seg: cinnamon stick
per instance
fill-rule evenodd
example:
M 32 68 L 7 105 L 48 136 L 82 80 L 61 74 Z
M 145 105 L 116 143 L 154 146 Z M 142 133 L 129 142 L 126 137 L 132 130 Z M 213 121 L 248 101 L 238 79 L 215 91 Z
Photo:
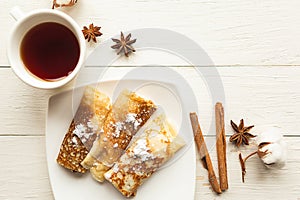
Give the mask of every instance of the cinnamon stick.
M 224 191 L 228 189 L 227 167 L 226 158 L 226 140 L 224 122 L 224 110 L 222 104 L 223 103 L 217 102 L 215 106 L 215 113 L 216 133 L 216 144 L 218 163 L 219 177 L 220 187 L 222 191 Z
M 219 184 L 215 175 L 213 167 L 204 139 L 200 126 L 197 115 L 196 113 L 190 113 L 190 119 L 194 135 L 194 139 L 200 156 L 200 158 L 205 169 L 206 168 L 208 172 L 208 178 L 213 190 L 217 193 L 219 194 L 222 193 Z

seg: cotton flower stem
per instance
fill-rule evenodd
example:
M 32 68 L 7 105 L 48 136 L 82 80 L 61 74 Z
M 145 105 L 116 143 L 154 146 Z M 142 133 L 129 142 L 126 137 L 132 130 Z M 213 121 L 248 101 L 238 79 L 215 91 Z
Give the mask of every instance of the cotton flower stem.
M 256 152 L 253 152 L 243 159 L 242 156 L 241 152 L 240 154 L 239 152 L 239 158 L 242 171 L 242 180 L 244 184 L 246 172 L 246 168 L 245 163 L 249 158 L 258 153 L 258 151 L 254 151 Z

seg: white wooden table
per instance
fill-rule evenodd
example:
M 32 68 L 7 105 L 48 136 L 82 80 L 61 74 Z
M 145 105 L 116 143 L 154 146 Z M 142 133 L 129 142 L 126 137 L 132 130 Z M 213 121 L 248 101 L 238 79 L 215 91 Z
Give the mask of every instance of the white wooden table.
M 228 137 L 233 133 L 229 125 L 230 119 L 237 121 L 243 117 L 248 125 L 254 124 L 258 127 L 273 126 L 281 127 L 288 143 L 288 157 L 286 166 L 278 171 L 267 170 L 257 158 L 252 158 L 247 164 L 246 182 L 242 184 L 238 156 L 238 152 L 249 152 L 253 144 L 249 148 L 243 147 L 238 149 L 228 143 L 229 190 L 221 195 L 217 196 L 211 191 L 207 178 L 207 173 L 198 160 L 197 165 L 196 188 L 195 199 L 300 199 L 300 159 L 298 155 L 300 151 L 300 45 L 300 17 L 299 13 L 300 1 L 296 0 L 286 1 L 282 0 L 272 1 L 248 1 L 230 0 L 226 1 L 194 0 L 104 0 L 100 1 L 92 0 L 78 0 L 77 6 L 61 10 L 69 14 L 82 26 L 92 23 L 102 27 L 103 36 L 98 44 L 88 44 L 89 53 L 104 41 L 119 33 L 121 30 L 128 31 L 139 28 L 165 28 L 186 35 L 204 48 L 215 64 L 223 82 L 226 99 L 226 129 Z M 34 1 L 34 0 L 21 1 L 1 0 L 0 15 L 1 30 L 0 35 L 0 97 L 1 101 L 0 108 L 0 199 L 53 199 L 47 172 L 45 145 L 45 116 L 49 96 L 61 90 L 72 87 L 73 82 L 63 88 L 55 90 L 41 90 L 29 87 L 18 79 L 10 68 L 6 55 L 6 43 L 14 21 L 8 13 L 12 7 L 18 5 L 26 12 L 39 8 L 51 8 L 51 0 Z M 187 67 L 178 59 L 153 52 L 142 51 L 137 53 L 128 60 L 123 58 L 116 61 L 113 65 L 122 66 L 153 64 L 153 57 L 157 63 L 173 66 L 183 66 L 175 68 L 193 82 L 196 95 L 199 100 L 201 123 L 204 134 L 208 131 L 211 121 L 211 114 L 213 106 L 205 92 L 202 94 L 196 81 L 196 76 L 191 67 Z M 116 75 L 129 67 L 111 67 L 111 74 Z M 211 151 L 212 160 L 216 168 L 216 153 Z M 92 69 L 86 68 L 84 73 L 92 73 Z M 213 141 L 213 137 L 207 136 L 206 141 Z

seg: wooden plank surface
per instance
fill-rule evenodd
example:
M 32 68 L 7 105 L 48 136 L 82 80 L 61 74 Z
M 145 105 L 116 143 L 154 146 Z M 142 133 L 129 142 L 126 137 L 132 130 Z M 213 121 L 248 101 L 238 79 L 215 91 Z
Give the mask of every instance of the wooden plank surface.
M 48 173 L 46 161 L 45 140 L 45 136 L 0 136 L 0 158 L 1 162 L 0 169 L 1 176 L 0 177 L 0 199 L 53 199 L 50 183 L 48 177 Z M 26 133 L 30 135 L 30 132 Z
M 129 2 L 121 0 L 105 0 L 101 1 L 89 0 L 79 0 L 76 6 L 71 8 L 61 9 L 70 15 L 82 26 L 92 23 L 101 26 L 104 34 L 99 41 L 103 42 L 122 31 L 129 31 L 133 29 L 146 28 L 163 28 L 178 32 L 185 35 L 193 40 L 203 48 L 217 65 L 300 65 L 300 47 L 297 41 L 300 41 L 300 19 L 298 10 L 300 3 L 298 0 L 291 0 L 287 2 L 284 0 L 249 1 L 231 0 L 226 1 L 218 0 L 214 1 L 204 0 L 178 0 L 174 1 L 170 0 L 133 0 Z M 14 6 L 18 5 L 26 12 L 40 8 L 51 8 L 51 4 L 52 0 L 34 1 L 18 1 L 2 0 L 0 10 L 0 22 L 1 26 L 0 37 L 2 39 L 0 47 L 0 66 L 8 66 L 8 61 L 6 55 L 6 46 L 12 26 L 15 22 L 9 14 L 9 10 Z M 167 64 L 179 64 L 170 59 Z M 95 44 L 89 44 L 90 49 L 94 48 Z M 158 57 L 159 60 L 164 61 L 164 57 Z
M 300 123 L 300 87 L 300 47 L 298 43 L 300 39 L 300 20 L 299 13 L 300 1 L 296 0 L 287 1 L 281 0 L 250 1 L 230 0 L 226 1 L 194 0 L 134 0 L 130 1 L 114 0 L 79 0 L 75 7 L 60 9 L 74 18 L 81 27 L 93 23 L 101 27 L 103 35 L 97 44 L 87 43 L 88 55 L 98 46 L 123 31 L 144 28 L 163 28 L 183 34 L 197 43 L 205 50 L 216 65 L 218 74 L 214 73 L 198 74 L 193 67 L 172 68 L 177 72 L 190 84 L 197 98 L 199 118 L 208 143 L 211 148 L 211 155 L 215 168 L 217 163 L 213 135 L 213 125 L 212 116 L 214 104 L 209 86 L 205 80 L 213 82 L 221 80 L 225 96 L 225 115 L 226 135 L 233 134 L 228 120 L 238 121 L 244 117 L 246 125 L 256 125 L 252 132 L 257 133 L 270 126 L 280 127 L 288 143 L 288 163 L 281 171 L 271 171 L 266 169 L 256 156 L 247 161 L 246 183 L 242 183 L 238 157 L 238 152 L 246 153 L 255 147 L 237 149 L 229 144 L 228 149 L 229 190 L 218 196 L 212 192 L 208 183 L 206 170 L 197 161 L 197 182 L 195 199 L 300 199 L 300 176 L 299 161 Z M 10 69 L 6 54 L 6 49 L 10 31 L 15 23 L 8 11 L 17 4 L 25 12 L 40 8 L 51 8 L 52 0 L 34 1 L 16 1 L 2 0 L 0 10 L 1 37 L 0 52 L 0 161 L 0 199 L 53 199 L 48 177 L 45 155 L 45 125 L 48 96 L 80 83 L 80 79 L 71 83 L 64 88 L 55 90 L 41 90 L 29 87 L 18 79 Z M 120 58 L 112 62 L 112 66 L 134 66 L 147 65 L 186 66 L 187 62 L 174 54 L 164 51 L 137 49 L 138 53 L 128 59 Z M 80 77 L 91 77 L 96 80 L 121 78 L 134 68 L 127 67 L 109 67 L 101 76 L 98 68 L 88 68 L 83 70 Z M 190 53 L 196 53 L 195 49 L 190 49 Z
M 231 119 L 237 122 L 243 117 L 246 124 L 256 125 L 255 129 L 260 131 L 266 126 L 279 126 L 285 135 L 295 135 L 299 136 L 300 122 L 300 112 L 299 114 L 300 100 L 300 67 L 287 67 L 280 66 L 276 67 L 218 67 L 217 69 L 221 77 L 224 88 L 225 98 L 226 102 L 223 102 L 225 107 L 225 120 L 226 128 L 230 131 L 229 122 Z M 26 134 L 35 135 L 44 135 L 45 123 L 45 115 L 49 96 L 64 89 L 50 90 L 41 90 L 30 87 L 19 80 L 13 73 L 10 68 L 3 68 L 0 74 L 0 83 L 3 87 L 0 90 L 0 98 L 2 101 L 0 105 L 0 135 L 22 135 Z M 192 68 L 185 67 L 179 68 L 171 68 L 181 73 L 184 79 L 190 84 L 194 91 L 198 102 L 199 112 L 204 124 L 214 124 L 212 117 L 213 104 L 209 89 L 203 77 Z M 121 78 L 133 68 L 125 67 L 111 67 L 106 71 L 101 80 Z M 80 77 L 91 77 L 92 80 L 99 80 L 98 73 L 99 68 L 86 68 Z M 206 74 L 207 79 L 218 80 L 220 77 L 215 74 Z M 212 132 L 204 129 L 204 133 L 215 134 Z M 65 88 L 71 88 L 72 82 Z
M 221 195 L 215 195 L 211 190 L 207 178 L 207 173 L 198 160 L 197 165 L 196 190 L 195 199 L 250 199 L 282 199 L 282 194 L 285 194 L 285 199 L 300 199 L 300 185 L 299 181 L 300 177 L 300 168 L 298 167 L 300 163 L 298 156 L 300 152 L 300 145 L 299 147 L 300 138 L 290 137 L 285 138 L 288 144 L 288 158 L 286 166 L 282 170 L 274 171 L 266 169 L 256 156 L 247 161 L 247 172 L 245 184 L 241 182 L 241 173 L 238 158 L 238 153 L 240 150 L 244 154 L 254 148 L 253 146 L 248 148 L 241 147 L 239 150 L 232 145 L 228 143 L 228 164 L 229 190 Z M 12 200 L 16 199 L 53 199 L 53 197 L 48 177 L 45 148 L 45 136 L 0 136 L 0 160 L 2 161 L 0 167 L 0 199 L 8 199 Z M 210 153 L 214 165 L 216 168 L 217 162 L 215 149 L 213 145 L 214 141 L 213 137 L 206 137 L 205 140 L 209 145 Z

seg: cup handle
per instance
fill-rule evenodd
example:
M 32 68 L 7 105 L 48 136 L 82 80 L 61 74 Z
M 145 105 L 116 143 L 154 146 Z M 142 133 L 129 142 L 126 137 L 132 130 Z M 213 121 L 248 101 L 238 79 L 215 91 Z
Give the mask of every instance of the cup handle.
M 24 16 L 24 12 L 18 7 L 13 7 L 10 11 L 10 15 L 17 21 L 23 17 Z

